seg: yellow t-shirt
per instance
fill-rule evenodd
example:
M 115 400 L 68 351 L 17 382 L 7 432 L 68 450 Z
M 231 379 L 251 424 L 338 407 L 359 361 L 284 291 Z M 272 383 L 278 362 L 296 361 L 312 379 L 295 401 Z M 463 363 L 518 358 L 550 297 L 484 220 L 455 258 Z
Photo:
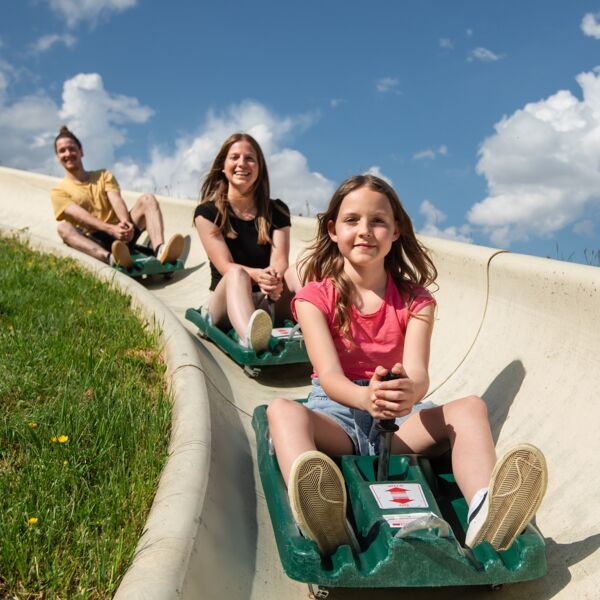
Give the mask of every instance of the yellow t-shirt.
M 73 202 L 84 209 L 92 215 L 106 223 L 117 224 L 119 220 L 109 200 L 106 192 L 119 192 L 120 188 L 115 178 L 109 170 L 104 169 L 96 171 L 88 171 L 88 181 L 81 183 L 65 178 L 57 186 L 51 190 L 51 198 L 56 220 L 67 220 L 77 226 L 82 227 L 91 233 L 88 228 L 83 227 L 81 223 L 74 221 L 64 214 L 64 210 Z

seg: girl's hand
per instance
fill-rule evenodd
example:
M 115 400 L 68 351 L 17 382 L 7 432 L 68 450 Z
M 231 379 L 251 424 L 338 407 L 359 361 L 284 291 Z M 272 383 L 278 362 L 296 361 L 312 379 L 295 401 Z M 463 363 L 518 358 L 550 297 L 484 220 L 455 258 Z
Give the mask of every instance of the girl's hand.
M 408 377 L 401 363 L 395 363 L 390 371 L 384 367 L 377 366 L 368 386 L 368 397 L 366 409 L 375 419 L 392 419 L 408 415 L 411 411 L 416 398 L 414 381 Z M 385 379 L 390 374 L 395 378 Z

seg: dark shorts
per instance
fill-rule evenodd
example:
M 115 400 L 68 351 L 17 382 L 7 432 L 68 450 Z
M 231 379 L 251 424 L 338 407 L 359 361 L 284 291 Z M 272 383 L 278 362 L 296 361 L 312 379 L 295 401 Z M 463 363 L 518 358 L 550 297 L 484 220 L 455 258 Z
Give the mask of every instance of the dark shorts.
M 96 231 L 88 235 L 89 238 L 100 245 L 106 250 L 110 252 L 111 251 L 112 243 L 118 239 L 102 231 Z M 134 234 L 132 240 L 129 242 L 127 244 L 131 252 L 135 249 L 136 242 L 142 233 L 142 230 L 138 229 L 137 226 L 134 226 Z
M 312 388 L 305 406 L 314 411 L 326 415 L 340 425 L 349 436 L 353 444 L 355 453 L 361 455 L 377 455 L 379 450 L 379 433 L 375 427 L 376 422 L 367 411 L 350 408 L 330 399 L 320 385 L 318 379 L 314 378 L 312 382 Z M 410 414 L 396 419 L 396 424 L 400 426 L 410 417 L 421 410 L 435 408 L 437 405 L 430 401 L 426 401 L 415 404 Z M 353 382 L 360 385 L 368 385 L 369 380 L 357 380 Z

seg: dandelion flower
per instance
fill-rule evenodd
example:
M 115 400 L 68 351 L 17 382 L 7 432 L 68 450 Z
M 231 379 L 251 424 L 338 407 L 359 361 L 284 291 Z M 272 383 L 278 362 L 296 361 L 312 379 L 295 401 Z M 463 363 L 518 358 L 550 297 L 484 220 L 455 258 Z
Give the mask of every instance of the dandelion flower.
M 59 435 L 57 438 L 58 443 L 62 443 L 61 444 L 68 442 L 69 438 L 69 436 L 62 434 L 64 435 Z
M 63 462 L 63 465 L 68 465 L 68 460 L 65 459 Z
M 34 429 L 38 427 L 38 424 L 35 422 L 32 421 L 28 422 L 28 427 L 32 429 Z
M 28 525 L 34 525 L 38 523 L 38 518 L 36 517 L 30 517 L 27 521 Z
M 57 436 L 52 436 L 54 437 L 50 438 L 51 443 L 56 443 L 58 440 Z

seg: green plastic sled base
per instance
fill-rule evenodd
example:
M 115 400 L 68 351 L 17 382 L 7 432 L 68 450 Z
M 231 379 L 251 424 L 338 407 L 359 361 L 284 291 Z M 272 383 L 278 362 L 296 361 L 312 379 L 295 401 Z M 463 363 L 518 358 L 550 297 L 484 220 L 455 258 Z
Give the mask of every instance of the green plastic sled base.
M 270 448 L 265 405 L 254 410 L 252 423 L 256 434 L 259 471 L 283 568 L 290 578 L 325 587 L 428 587 L 482 585 L 498 586 L 504 583 L 524 581 L 545 576 L 547 569 L 544 540 L 533 526 L 528 526 L 507 551 L 498 553 L 486 542 L 478 545 L 472 553 L 458 546 L 455 536 L 464 542 L 467 506 L 447 465 L 440 470 L 434 470 L 428 460 L 413 455 L 391 456 L 388 482 L 376 482 L 377 457 L 344 456 L 338 461 L 346 481 L 348 492 L 348 515 L 358 539 L 360 551 L 354 554 L 349 545 L 343 545 L 329 558 L 321 558 L 315 543 L 301 535 L 292 515 L 285 486 L 276 459 Z M 429 507 L 381 509 L 368 486 L 374 483 L 392 483 L 398 488 L 408 483 L 421 485 Z M 417 530 L 402 538 L 394 536 L 402 529 L 392 528 L 383 515 L 413 513 L 420 511 L 435 513 L 451 526 L 450 537 L 442 537 L 439 527 Z
M 114 268 L 120 272 L 134 278 L 142 278 L 154 275 L 162 275 L 166 277 L 170 277 L 175 272 L 183 269 L 183 263 L 179 260 L 173 263 L 162 263 L 153 255 L 150 256 L 141 252 L 135 252 L 130 255 L 134 263 L 132 268 L 128 269 L 121 266 L 115 265 Z
M 211 340 L 237 363 L 243 366 L 258 370 L 262 367 L 278 365 L 308 363 L 308 357 L 303 339 L 288 339 L 271 337 L 268 349 L 257 354 L 253 350 L 240 346 L 237 334 L 232 330 L 227 333 L 215 326 L 209 324 L 199 310 L 189 308 L 186 312 L 185 317 L 199 328 L 201 334 Z

